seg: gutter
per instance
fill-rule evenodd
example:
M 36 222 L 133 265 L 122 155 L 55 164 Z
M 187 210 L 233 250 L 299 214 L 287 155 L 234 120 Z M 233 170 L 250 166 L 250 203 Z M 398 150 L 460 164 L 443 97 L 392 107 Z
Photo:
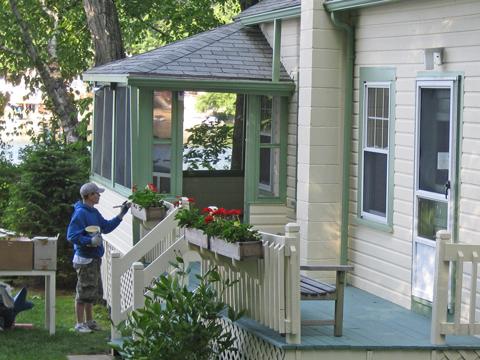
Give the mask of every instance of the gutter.
M 330 12 L 331 18 L 334 25 L 339 29 L 345 31 L 347 43 L 346 56 L 345 86 L 344 107 L 343 151 L 342 164 L 343 164 L 342 173 L 342 196 L 341 219 L 341 231 L 340 260 L 341 264 L 347 264 L 348 258 L 348 240 L 349 218 L 349 192 L 350 164 L 352 133 L 353 99 L 353 84 L 354 62 L 355 55 L 354 50 L 354 27 L 338 19 L 336 12 Z
M 373 6 L 382 5 L 388 3 L 397 2 L 401 0 L 327 0 L 324 5 L 327 11 L 332 13 L 336 11 L 342 11 L 361 8 L 369 6 Z

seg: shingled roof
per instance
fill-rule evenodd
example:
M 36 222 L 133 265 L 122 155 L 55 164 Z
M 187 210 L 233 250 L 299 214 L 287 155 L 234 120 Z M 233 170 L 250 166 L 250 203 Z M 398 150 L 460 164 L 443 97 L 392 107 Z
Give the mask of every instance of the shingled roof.
M 237 16 L 236 19 L 240 19 L 249 16 L 253 15 L 257 15 L 273 11 L 295 6 L 301 6 L 301 0 L 263 0 L 257 4 L 248 8 Z
M 161 47 L 146 53 L 123 59 L 90 69 L 84 73 L 90 79 L 98 75 L 148 76 L 149 78 L 162 77 L 216 79 L 271 80 L 273 51 L 258 26 L 247 27 L 238 22 L 234 22 Z M 281 65 L 280 81 L 291 81 L 289 75 Z

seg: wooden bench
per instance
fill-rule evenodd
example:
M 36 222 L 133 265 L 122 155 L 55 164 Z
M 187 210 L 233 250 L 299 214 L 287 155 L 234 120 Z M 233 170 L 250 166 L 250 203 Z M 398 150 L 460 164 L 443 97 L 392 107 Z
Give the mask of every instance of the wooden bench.
M 343 324 L 344 291 L 346 272 L 353 270 L 353 266 L 347 265 L 304 265 L 300 266 L 300 270 L 307 271 L 336 271 L 336 281 L 335 285 L 330 284 L 315 280 L 303 275 L 300 276 L 300 284 L 301 300 L 335 300 L 335 314 L 333 320 L 303 320 L 302 325 L 334 325 L 334 336 L 342 336 Z

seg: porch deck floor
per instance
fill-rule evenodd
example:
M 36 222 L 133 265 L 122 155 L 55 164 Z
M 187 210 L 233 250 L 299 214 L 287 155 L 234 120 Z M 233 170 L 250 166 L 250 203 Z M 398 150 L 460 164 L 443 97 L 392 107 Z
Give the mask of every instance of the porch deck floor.
M 446 336 L 446 345 L 431 345 L 430 340 L 430 318 L 415 313 L 390 302 L 354 287 L 348 286 L 345 293 L 343 337 L 333 337 L 333 326 L 301 326 L 301 344 L 297 345 L 287 344 L 284 337 L 250 319 L 241 319 L 238 324 L 242 327 L 278 347 L 285 349 L 394 349 L 440 350 L 445 349 L 480 349 L 480 339 L 466 336 Z M 302 301 L 301 308 L 302 319 L 332 319 L 334 312 L 334 301 Z

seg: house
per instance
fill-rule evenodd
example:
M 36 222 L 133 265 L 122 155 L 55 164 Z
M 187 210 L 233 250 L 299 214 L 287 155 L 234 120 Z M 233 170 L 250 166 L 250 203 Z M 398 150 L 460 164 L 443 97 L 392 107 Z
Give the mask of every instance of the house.
M 107 213 L 129 193 L 130 185 L 155 181 L 169 194 L 196 196 L 205 204 L 240 204 L 247 221 L 266 232 L 279 233 L 287 222 L 296 221 L 300 226 L 300 260 L 303 265 L 347 263 L 355 266 L 348 280 L 350 285 L 408 310 L 428 315 L 431 310 L 437 230 L 446 229 L 457 243 L 479 244 L 480 239 L 475 225 L 479 215 L 480 157 L 478 116 L 480 112 L 480 2 L 473 0 L 324 0 L 264 0 L 239 15 L 235 22 L 140 55 L 95 68 L 84 73 L 84 80 L 96 83 L 92 179 L 108 187 L 102 210 Z M 244 124 L 241 167 L 220 171 L 184 171 L 182 166 L 184 105 L 187 92 L 223 92 L 236 94 L 236 118 Z M 119 238 L 110 240 L 125 251 L 140 238 L 139 223 L 123 225 Z M 167 102 L 168 136 L 155 136 L 156 113 L 162 111 L 161 102 Z M 426 358 L 439 349 L 427 347 L 411 358 Z M 452 293 L 471 293 L 467 285 L 456 289 L 452 280 Z M 477 270 L 466 266 L 461 274 L 467 279 Z M 459 346 L 471 356 L 478 359 L 474 350 Z M 156 167 L 158 161 L 168 165 Z

